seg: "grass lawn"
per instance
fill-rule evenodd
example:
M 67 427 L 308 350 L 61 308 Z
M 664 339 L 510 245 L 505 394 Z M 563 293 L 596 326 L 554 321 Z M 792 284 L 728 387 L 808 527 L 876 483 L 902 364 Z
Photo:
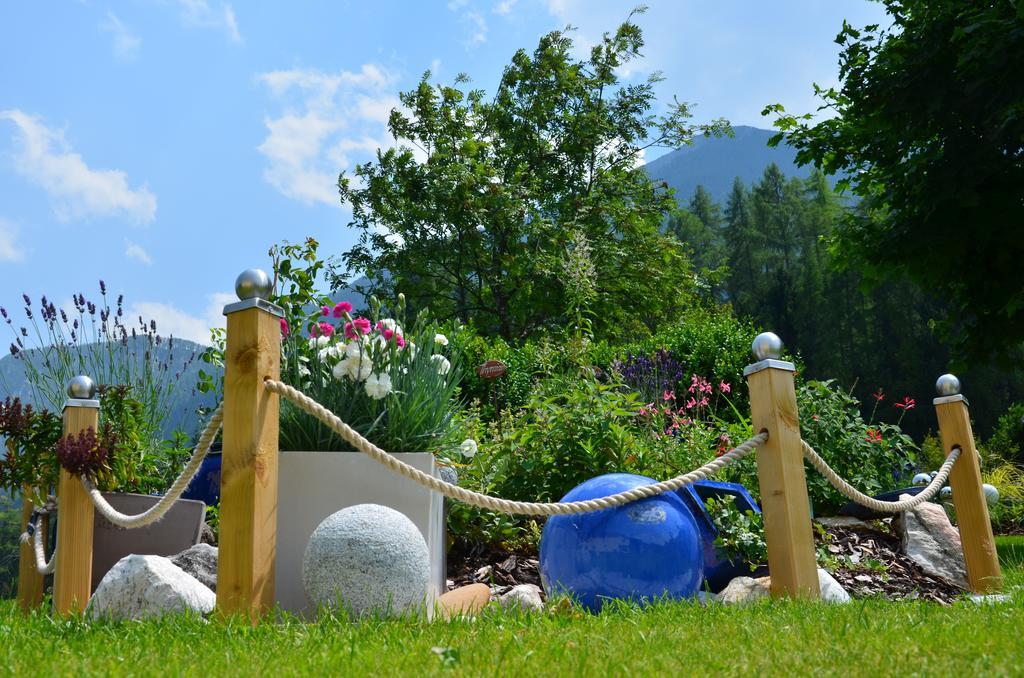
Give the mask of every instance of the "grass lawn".
M 474 621 L 436 622 L 408 620 L 349 623 L 325 617 L 316 623 L 268 623 L 252 628 L 243 623 L 177 617 L 155 622 L 113 624 L 54 619 L 42 614 L 23 619 L 9 600 L 0 604 L 0 666 L 13 675 L 73 675 L 77 674 L 190 675 L 416 674 L 454 672 L 472 675 L 609 675 L 629 673 L 678 672 L 683 674 L 816 675 L 938 674 L 953 671 L 1005 674 L 1024 673 L 1020 635 L 1024 620 L 1024 571 L 1018 559 L 1005 568 L 1008 587 L 1017 587 L 1010 603 L 982 607 L 966 600 L 947 608 L 933 603 L 863 600 L 842 606 L 785 601 L 761 603 L 741 608 L 680 603 L 657 604 L 644 610 L 624 605 L 596 616 L 569 609 L 544 615 L 524 616 L 491 611 Z

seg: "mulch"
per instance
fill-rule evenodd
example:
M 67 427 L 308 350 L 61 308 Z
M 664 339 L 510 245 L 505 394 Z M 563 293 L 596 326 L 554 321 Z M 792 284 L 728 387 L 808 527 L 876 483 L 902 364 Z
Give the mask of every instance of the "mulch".
M 901 551 L 899 537 L 892 533 L 891 518 L 880 521 L 848 526 L 828 525 L 825 537 L 815 530 L 816 546 L 830 553 L 842 565 L 831 573 L 853 598 L 880 597 L 890 600 L 927 600 L 947 605 L 966 593 L 962 588 L 944 580 L 927 574 Z
M 853 598 L 881 597 L 890 600 L 927 600 L 946 605 L 963 596 L 965 590 L 942 579 L 926 574 L 900 550 L 900 539 L 892 533 L 891 520 L 842 526 L 828 525 L 825 537 L 815 530 L 816 546 L 829 552 L 841 565 L 831 574 Z M 487 583 L 497 596 L 520 584 L 541 585 L 537 552 L 528 551 L 514 552 L 482 546 L 454 547 L 448 556 L 448 589 L 475 583 Z

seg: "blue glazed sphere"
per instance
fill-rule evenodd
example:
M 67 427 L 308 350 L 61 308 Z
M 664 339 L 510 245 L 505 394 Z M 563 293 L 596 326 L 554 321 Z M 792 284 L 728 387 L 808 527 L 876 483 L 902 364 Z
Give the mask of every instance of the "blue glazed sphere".
M 592 611 L 598 611 L 606 599 L 648 600 L 660 597 L 682 598 L 694 596 L 699 589 L 703 576 L 703 557 L 697 525 L 689 510 L 675 493 L 667 493 L 610 509 L 588 513 L 550 517 L 544 527 L 540 548 L 540 569 L 545 590 L 548 594 L 568 593 Z M 576 487 L 561 499 L 566 502 L 604 497 L 656 481 L 642 476 L 618 473 L 596 477 Z

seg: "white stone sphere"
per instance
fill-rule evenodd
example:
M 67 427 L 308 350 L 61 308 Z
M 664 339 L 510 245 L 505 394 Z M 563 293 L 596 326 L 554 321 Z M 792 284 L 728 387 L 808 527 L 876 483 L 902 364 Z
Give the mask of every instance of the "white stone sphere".
M 999 491 L 995 486 L 986 483 L 981 486 L 987 503 L 990 507 L 992 507 L 999 503 L 1000 495 Z
M 355 616 L 370 614 L 397 615 L 408 610 L 426 606 L 428 602 L 430 571 L 428 546 L 418 528 L 403 514 L 391 508 L 374 504 L 359 504 L 337 512 L 324 519 L 311 535 L 303 560 L 303 584 L 307 596 L 313 605 L 336 608 L 340 606 Z

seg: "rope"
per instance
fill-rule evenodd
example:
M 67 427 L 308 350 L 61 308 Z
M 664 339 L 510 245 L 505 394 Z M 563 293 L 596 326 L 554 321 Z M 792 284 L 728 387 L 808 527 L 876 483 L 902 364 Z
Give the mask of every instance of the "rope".
M 56 513 L 56 504 L 55 497 L 50 496 L 45 504 L 41 507 L 34 509 L 26 527 L 26 531 L 20 535 L 20 543 L 32 543 L 36 569 L 40 575 L 48 575 L 54 572 L 56 561 L 56 547 L 48 563 L 45 558 L 44 537 L 44 530 L 39 527 L 39 521 L 41 517 Z
M 33 542 L 37 573 L 42 575 L 54 574 L 57 558 L 56 546 L 48 563 L 45 558 L 45 552 L 43 540 L 43 530 L 37 528 L 34 531 Z
M 136 515 L 128 515 L 120 513 L 108 503 L 91 479 L 82 476 L 82 482 L 97 511 L 109 522 L 123 528 L 136 528 L 145 526 L 162 519 L 180 497 L 199 469 L 221 425 L 223 416 L 223 405 L 220 405 L 212 415 L 195 448 L 191 458 L 181 473 L 168 490 L 153 506 L 144 512 Z
M 408 465 L 372 443 L 315 400 L 286 384 L 268 379 L 264 383 L 268 390 L 289 400 L 305 412 L 318 419 L 358 450 L 395 472 L 445 496 L 478 507 L 513 514 L 546 516 L 582 513 L 611 508 L 678 489 L 695 481 L 704 479 L 745 456 L 768 439 L 768 432 L 762 432 L 730 451 L 689 473 L 661 482 L 630 489 L 610 496 L 575 502 L 517 502 L 486 495 L 453 485 Z
M 851 500 L 872 510 L 884 513 L 896 513 L 909 510 L 933 498 L 944 485 L 953 466 L 961 452 L 961 447 L 953 447 L 937 474 L 919 494 L 909 499 L 893 502 L 882 501 L 863 494 L 838 475 L 810 445 L 802 441 L 804 456 L 829 482 L 838 491 Z

